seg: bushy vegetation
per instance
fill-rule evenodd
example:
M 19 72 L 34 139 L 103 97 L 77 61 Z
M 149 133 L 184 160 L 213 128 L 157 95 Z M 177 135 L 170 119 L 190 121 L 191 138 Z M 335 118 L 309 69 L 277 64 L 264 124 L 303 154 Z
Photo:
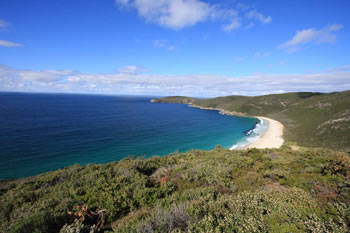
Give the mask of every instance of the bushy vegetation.
M 0 181 L 0 232 L 7 232 L 165 232 L 349 232 L 350 222 L 349 212 L 350 196 L 350 158 L 346 153 L 317 149 L 303 149 L 295 151 L 286 146 L 280 149 L 230 151 L 219 147 L 211 151 L 193 150 L 183 154 L 176 153 L 162 157 L 155 157 L 144 160 L 140 158 L 127 158 L 119 162 L 102 165 L 88 165 L 84 167 L 76 165 L 59 170 L 23 179 Z
M 210 99 L 198 99 L 186 97 L 167 97 L 154 100 L 156 102 L 179 103 L 192 104 L 203 107 L 220 109 L 252 116 L 265 116 L 282 122 L 286 128 L 284 137 L 287 143 L 296 144 L 306 147 L 318 147 L 336 149 L 341 149 L 350 153 L 350 91 L 334 93 L 325 94 L 304 92 L 258 96 L 254 97 L 236 96 L 221 97 Z

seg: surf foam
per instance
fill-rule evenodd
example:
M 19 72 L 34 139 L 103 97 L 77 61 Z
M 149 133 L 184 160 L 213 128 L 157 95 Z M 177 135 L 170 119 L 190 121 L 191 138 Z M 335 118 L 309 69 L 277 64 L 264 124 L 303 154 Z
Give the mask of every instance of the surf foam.
M 253 129 L 247 130 L 245 133 L 246 137 L 242 139 L 242 140 L 235 144 L 229 149 L 231 150 L 238 149 L 242 149 L 246 147 L 248 145 L 256 141 L 263 135 L 264 135 L 268 128 L 268 121 L 265 120 L 257 117 L 258 121 Z

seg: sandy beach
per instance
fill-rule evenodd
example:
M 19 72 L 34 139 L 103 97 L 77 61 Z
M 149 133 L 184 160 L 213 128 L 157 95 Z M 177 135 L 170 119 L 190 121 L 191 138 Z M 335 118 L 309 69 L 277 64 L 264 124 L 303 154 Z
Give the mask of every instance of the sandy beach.
M 253 116 L 256 118 L 264 120 L 268 122 L 268 127 L 266 132 L 255 141 L 245 146 L 234 148 L 237 149 L 258 148 L 258 149 L 273 148 L 279 148 L 284 144 L 283 133 L 284 128 L 283 124 L 278 121 L 266 117 L 258 116 Z M 238 116 L 247 116 L 246 114 L 238 112 L 233 112 L 217 108 L 211 108 L 198 106 L 193 104 L 189 104 L 189 107 L 193 107 L 207 110 L 211 110 L 220 111 L 218 112 L 225 115 Z
M 279 122 L 275 120 L 269 118 L 257 116 L 255 117 L 261 119 L 268 121 L 268 128 L 266 132 L 256 141 L 244 147 L 245 148 L 257 148 L 261 149 L 268 148 L 279 148 L 283 145 L 284 141 L 283 136 L 283 130 L 284 126 Z

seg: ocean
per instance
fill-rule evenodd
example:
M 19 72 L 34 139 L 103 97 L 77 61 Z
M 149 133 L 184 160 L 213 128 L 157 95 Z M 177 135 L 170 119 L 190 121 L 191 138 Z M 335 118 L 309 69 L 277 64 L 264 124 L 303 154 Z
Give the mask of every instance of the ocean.
M 152 97 L 55 94 L 0 93 L 0 179 L 6 179 L 31 176 L 65 167 L 77 163 L 83 165 L 93 163 L 107 163 L 113 161 L 118 161 L 129 156 L 139 156 L 150 157 L 154 155 L 165 155 L 177 151 L 183 152 L 193 149 L 209 150 L 220 144 L 226 148 L 231 148 L 247 140 L 246 133 L 255 127 L 258 122 L 256 118 L 244 117 L 234 117 L 220 114 L 216 111 L 202 110 L 182 104 L 150 103 Z

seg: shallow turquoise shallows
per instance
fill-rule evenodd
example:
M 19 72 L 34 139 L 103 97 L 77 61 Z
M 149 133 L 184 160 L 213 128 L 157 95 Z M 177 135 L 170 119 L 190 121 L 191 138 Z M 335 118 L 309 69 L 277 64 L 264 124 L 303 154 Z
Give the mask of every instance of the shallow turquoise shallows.
M 14 178 L 34 175 L 74 164 L 105 163 L 112 161 L 117 161 L 130 155 L 142 156 L 165 155 L 178 150 L 182 152 L 192 149 L 202 149 L 209 150 L 220 144 L 224 147 L 229 148 L 243 139 L 246 131 L 254 128 L 257 122 L 256 118 L 234 117 L 222 115 L 215 111 L 202 110 L 181 104 L 150 103 L 150 97 L 139 97 L 84 95 L 0 93 L 0 179 Z

